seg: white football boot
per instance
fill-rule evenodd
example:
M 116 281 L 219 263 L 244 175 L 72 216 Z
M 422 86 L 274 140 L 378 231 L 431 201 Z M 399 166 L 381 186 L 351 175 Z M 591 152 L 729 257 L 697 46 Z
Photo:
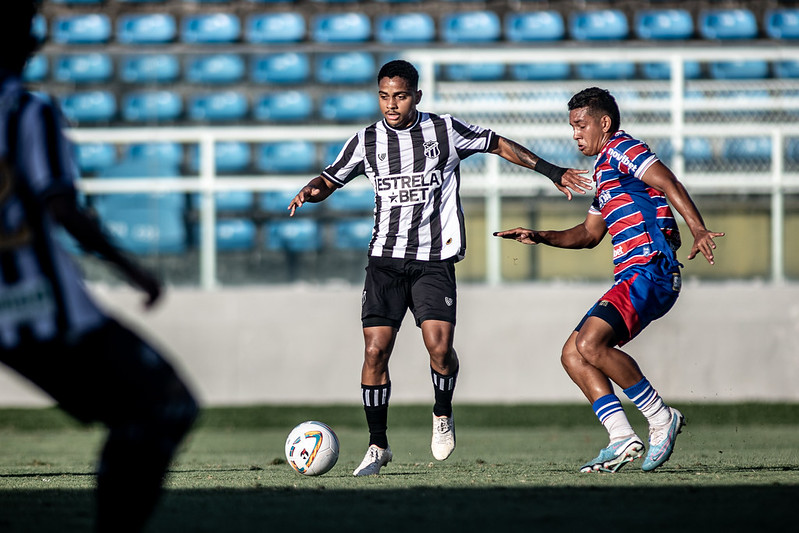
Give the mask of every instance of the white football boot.
M 353 471 L 353 476 L 366 476 L 379 474 L 381 468 L 391 461 L 393 457 L 393 455 L 389 445 L 385 450 L 374 445 L 370 445 L 363 460 L 357 468 Z
M 431 446 L 431 451 L 436 460 L 442 461 L 448 458 L 454 450 L 456 444 L 454 424 L 454 419 L 452 416 L 448 417 L 444 416 L 440 417 L 433 415 L 433 428 Z

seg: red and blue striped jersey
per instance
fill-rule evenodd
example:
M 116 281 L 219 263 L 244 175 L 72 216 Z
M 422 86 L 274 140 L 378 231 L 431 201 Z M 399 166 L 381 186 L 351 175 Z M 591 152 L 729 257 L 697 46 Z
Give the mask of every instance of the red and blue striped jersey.
M 618 131 L 605 145 L 595 160 L 593 177 L 596 185 L 596 196 L 588 212 L 603 216 L 612 239 L 614 268 L 614 275 L 618 279 L 621 274 L 632 266 L 646 264 L 659 254 L 676 261 L 674 253 L 680 244 L 678 227 L 665 195 L 642 181 L 643 175 L 658 159 L 645 143 L 632 137 L 624 131 Z

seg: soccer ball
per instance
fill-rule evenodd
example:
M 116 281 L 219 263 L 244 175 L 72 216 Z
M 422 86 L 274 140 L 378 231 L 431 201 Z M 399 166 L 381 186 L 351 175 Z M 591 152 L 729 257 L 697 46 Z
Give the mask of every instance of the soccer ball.
M 337 462 L 339 454 L 339 441 L 333 430 L 325 424 L 317 421 L 306 421 L 296 426 L 288 435 L 285 446 L 285 452 L 287 460 L 294 470 L 301 474 L 309 476 L 321 475 L 329 471 Z

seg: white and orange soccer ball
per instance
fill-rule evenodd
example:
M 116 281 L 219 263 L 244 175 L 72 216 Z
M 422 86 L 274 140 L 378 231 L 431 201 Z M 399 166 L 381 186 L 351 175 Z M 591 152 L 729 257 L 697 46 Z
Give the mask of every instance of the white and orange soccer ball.
M 325 424 L 317 421 L 305 421 L 296 426 L 288 435 L 285 446 L 286 459 L 291 467 L 300 474 L 311 476 L 321 475 L 329 471 L 337 462 L 339 455 L 339 441 L 333 430 Z

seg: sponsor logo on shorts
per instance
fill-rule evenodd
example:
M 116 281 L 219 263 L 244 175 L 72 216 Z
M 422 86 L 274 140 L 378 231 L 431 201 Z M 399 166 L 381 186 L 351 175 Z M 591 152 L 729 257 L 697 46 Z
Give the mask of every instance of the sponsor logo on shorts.
M 445 297 L 444 299 L 445 303 L 448 307 L 451 307 L 452 306 L 454 302 L 453 298 L 449 297 Z
M 673 273 L 672 276 L 672 288 L 673 292 L 680 292 L 682 283 L 681 279 L 681 275 L 678 273 Z
M 366 300 L 367 296 L 367 291 L 364 290 L 362 294 L 362 306 L 365 305 Z

